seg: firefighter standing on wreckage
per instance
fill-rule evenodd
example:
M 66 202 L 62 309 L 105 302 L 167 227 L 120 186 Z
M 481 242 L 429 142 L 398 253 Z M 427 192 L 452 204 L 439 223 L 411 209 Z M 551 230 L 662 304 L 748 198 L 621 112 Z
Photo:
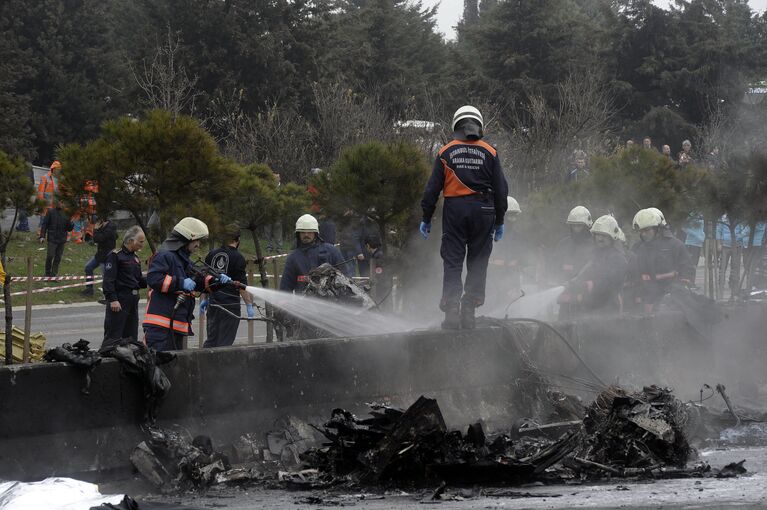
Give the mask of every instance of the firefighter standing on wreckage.
M 636 300 L 638 304 L 642 305 L 645 313 L 651 313 L 656 305 L 670 290 L 673 283 L 690 284 L 694 274 L 694 268 L 684 244 L 673 236 L 668 228 L 661 212 L 656 209 L 643 209 L 636 213 L 633 222 L 633 229 L 638 231 L 641 239 L 632 249 L 636 255 L 637 272 L 639 277 Z
M 149 289 L 147 307 L 143 325 L 147 347 L 160 351 L 182 349 L 184 337 L 193 335 L 191 327 L 195 305 L 194 291 L 211 291 L 211 285 L 216 283 L 225 284 L 232 280 L 227 275 L 221 274 L 217 277 L 200 274 L 194 271 L 190 256 L 199 249 L 202 240 L 206 239 L 209 233 L 207 225 L 200 220 L 192 217 L 187 217 L 179 221 L 150 262 L 146 278 Z
M 444 194 L 441 252 L 444 268 L 442 296 L 439 307 L 446 315 L 441 327 L 445 329 L 473 328 L 475 308 L 484 304 L 488 261 L 492 250 L 492 242 L 501 240 L 504 233 L 504 217 L 507 207 L 508 186 L 495 148 L 482 140 L 484 123 L 482 115 L 477 108 L 468 105 L 460 108 L 455 112 L 452 123 L 453 140 L 440 149 L 421 202 L 423 217 L 419 229 L 423 237 L 427 239 L 431 229 L 431 222 L 440 193 Z M 465 285 L 461 278 L 465 258 L 467 267 Z

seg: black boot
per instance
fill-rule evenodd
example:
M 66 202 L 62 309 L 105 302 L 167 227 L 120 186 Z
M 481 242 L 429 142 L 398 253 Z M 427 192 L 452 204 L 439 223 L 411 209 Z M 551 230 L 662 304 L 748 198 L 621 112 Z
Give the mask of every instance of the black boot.
M 464 301 L 461 305 L 460 316 L 460 324 L 462 329 L 475 329 L 476 324 L 475 317 L 475 307 L 473 303 L 468 302 Z
M 441 325 L 442 329 L 447 330 L 456 330 L 460 329 L 460 313 L 459 306 L 456 302 L 456 304 L 449 304 L 441 307 L 445 314 L 445 318 Z
M 93 287 L 85 287 L 80 293 L 86 296 L 94 296 L 94 291 Z

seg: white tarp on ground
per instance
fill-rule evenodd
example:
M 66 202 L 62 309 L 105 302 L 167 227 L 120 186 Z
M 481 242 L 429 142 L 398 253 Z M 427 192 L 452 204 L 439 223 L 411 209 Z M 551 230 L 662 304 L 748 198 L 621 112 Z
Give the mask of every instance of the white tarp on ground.
M 51 477 L 38 482 L 0 482 L 0 510 L 88 510 L 92 507 L 107 503 L 118 505 L 123 499 L 125 495 L 102 495 L 99 491 L 97 485 L 69 478 Z

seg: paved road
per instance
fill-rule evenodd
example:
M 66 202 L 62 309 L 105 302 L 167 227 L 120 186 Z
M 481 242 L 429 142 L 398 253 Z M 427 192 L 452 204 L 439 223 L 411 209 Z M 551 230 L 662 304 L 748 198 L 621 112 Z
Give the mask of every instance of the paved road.
M 714 467 L 721 467 L 728 463 L 746 459 L 747 475 L 733 479 L 686 479 L 633 482 L 619 479 L 604 484 L 556 485 L 508 488 L 528 497 L 490 497 L 481 494 L 472 496 L 469 488 L 464 499 L 440 502 L 437 507 L 441 510 L 528 509 L 545 509 L 682 508 L 764 508 L 767 503 L 767 448 L 736 448 L 724 451 L 706 450 L 701 452 L 701 458 Z M 406 491 L 389 490 L 384 493 L 370 494 L 363 490 L 345 492 L 341 490 L 325 492 L 270 490 L 244 487 L 218 490 L 213 489 L 204 494 L 192 496 L 146 496 L 151 500 L 167 502 L 180 502 L 195 508 L 223 508 L 231 510 L 246 510 L 256 508 L 267 510 L 312 510 L 332 506 L 340 506 L 364 510 L 413 509 L 425 509 L 424 504 L 435 503 L 427 499 L 431 491 Z M 131 489 L 117 485 L 103 488 L 104 492 L 123 492 Z M 447 493 L 456 494 L 458 489 L 449 488 Z M 140 491 L 134 491 L 132 495 L 141 496 Z
M 48 348 L 66 343 L 75 342 L 82 338 L 90 341 L 93 346 L 97 347 L 101 342 L 103 336 L 104 306 L 97 303 L 88 304 L 80 303 L 67 305 L 43 305 L 34 307 L 32 317 L 32 333 L 41 332 L 46 335 Z M 261 322 L 254 322 L 254 342 L 266 342 L 266 331 L 265 324 Z M 242 320 L 235 343 L 240 344 L 248 344 L 248 330 L 246 321 Z M 23 329 L 24 323 L 24 307 L 14 307 L 14 324 Z M 140 302 L 140 321 L 144 319 L 145 301 Z M 197 336 L 190 341 L 190 348 L 197 347 Z M 194 331 L 199 332 L 199 318 L 194 323 Z M 241 314 L 245 315 L 244 305 Z

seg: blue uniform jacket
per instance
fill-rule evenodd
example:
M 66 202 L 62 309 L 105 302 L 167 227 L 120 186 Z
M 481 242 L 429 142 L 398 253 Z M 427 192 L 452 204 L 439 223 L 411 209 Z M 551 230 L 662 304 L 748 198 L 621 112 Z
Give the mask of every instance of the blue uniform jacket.
M 507 207 L 508 184 L 503 173 L 496 149 L 482 140 L 453 140 L 440 149 L 422 199 L 423 219 L 424 223 L 430 223 L 441 192 L 447 198 L 473 195 L 492 192 L 495 211 L 495 226 L 502 225 Z
M 187 275 L 187 271 L 191 265 L 189 254 L 183 248 L 175 251 L 159 251 L 150 262 L 146 279 L 149 288 L 147 309 L 143 325 L 169 329 L 171 316 L 179 293 L 183 292 L 183 282 Z M 175 313 L 173 324 L 173 331 L 187 335 L 192 335 L 191 324 L 193 317 L 195 299 L 191 294 Z M 201 278 L 195 278 L 197 286 L 196 290 L 202 291 L 212 277 L 206 277 L 204 282 Z
M 343 258 L 339 250 L 331 244 L 320 241 L 317 241 L 310 245 L 300 245 L 290 253 L 287 259 L 280 283 L 280 290 L 291 292 L 295 291 L 300 292 L 306 287 L 306 275 L 313 269 L 324 263 L 328 263 L 339 268 L 345 274 L 349 276 L 345 266 L 346 264 L 341 265 Z

